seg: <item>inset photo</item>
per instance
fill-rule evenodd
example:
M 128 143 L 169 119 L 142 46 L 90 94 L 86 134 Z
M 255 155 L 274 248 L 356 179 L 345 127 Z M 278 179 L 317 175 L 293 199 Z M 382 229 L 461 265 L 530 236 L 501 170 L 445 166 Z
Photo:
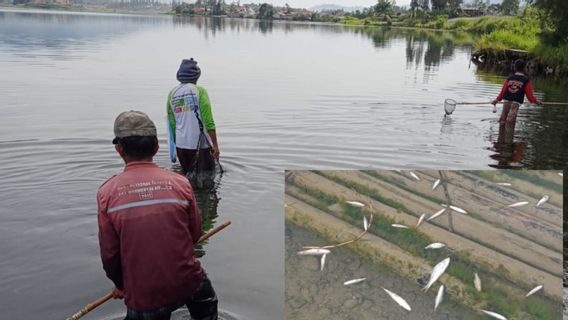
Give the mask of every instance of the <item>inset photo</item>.
M 558 171 L 530 171 L 508 170 L 493 171 L 375 170 L 369 171 L 285 171 L 285 319 L 305 320 L 352 319 L 413 319 L 417 320 L 442 319 L 563 319 L 563 173 Z

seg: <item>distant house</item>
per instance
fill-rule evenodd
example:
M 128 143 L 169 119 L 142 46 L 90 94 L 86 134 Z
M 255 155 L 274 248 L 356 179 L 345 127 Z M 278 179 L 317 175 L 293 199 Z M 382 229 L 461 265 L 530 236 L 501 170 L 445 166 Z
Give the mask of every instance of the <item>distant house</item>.
M 469 6 L 471 5 L 465 4 L 463 5 L 462 5 L 461 9 L 465 15 L 472 17 L 474 17 L 481 16 L 485 14 L 485 11 L 480 9 L 480 8 Z

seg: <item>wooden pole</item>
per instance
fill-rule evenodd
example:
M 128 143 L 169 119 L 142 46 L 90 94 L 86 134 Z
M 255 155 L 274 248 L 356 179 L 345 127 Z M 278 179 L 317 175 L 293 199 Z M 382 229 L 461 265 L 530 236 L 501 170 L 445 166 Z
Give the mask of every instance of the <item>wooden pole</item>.
M 88 304 L 83 308 L 65 320 L 75 320 L 79 319 L 88 313 L 104 303 L 112 298 L 112 291 L 104 296 L 92 303 Z M 206 240 L 231 224 L 230 219 L 222 224 L 211 230 L 207 233 L 199 238 L 197 244 L 198 244 Z
M 450 207 L 452 204 L 452 202 L 447 186 L 445 174 L 440 170 L 438 170 L 441 182 L 447 202 L 447 206 L 446 210 L 448 213 L 449 226 L 449 230 L 453 233 L 454 233 L 452 214 Z

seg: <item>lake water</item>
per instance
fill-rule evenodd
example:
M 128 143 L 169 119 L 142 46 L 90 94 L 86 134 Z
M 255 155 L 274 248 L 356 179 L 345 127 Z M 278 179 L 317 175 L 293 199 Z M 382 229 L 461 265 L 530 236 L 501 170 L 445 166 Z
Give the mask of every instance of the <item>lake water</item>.
M 199 83 L 208 88 L 218 129 L 224 174 L 215 193 L 199 195 L 210 209 L 206 214 L 218 223 L 230 219 L 234 224 L 207 243 L 202 260 L 219 295 L 222 309 L 240 319 L 278 319 L 283 317 L 284 267 L 283 169 L 316 168 L 444 168 L 467 169 L 494 167 L 561 168 L 568 160 L 566 141 L 568 114 L 565 107 L 522 107 L 514 135 L 499 134 L 499 127 L 489 105 L 459 106 L 451 118 L 443 121 L 443 100 L 449 98 L 464 101 L 489 101 L 498 94 L 504 76 L 480 72 L 468 62 L 471 50 L 462 36 L 454 39 L 448 34 L 402 30 L 365 29 L 334 26 L 160 16 L 113 15 L 11 10 L 0 10 L 0 105 L 3 111 L 0 120 L 0 238 L 0 314 L 11 319 L 30 319 L 39 315 L 47 319 L 63 319 L 111 289 L 102 269 L 98 251 L 95 193 L 99 185 L 123 167 L 111 144 L 113 121 L 118 113 L 131 108 L 145 111 L 156 121 L 162 148 L 155 159 L 161 167 L 172 168 L 168 158 L 165 107 L 166 94 L 176 84 L 175 75 L 182 58 L 195 57 L 203 72 Z M 563 83 L 534 81 L 539 96 L 551 101 L 567 101 L 568 94 Z M 91 318 L 118 318 L 123 311 L 122 302 L 112 301 L 92 312 Z

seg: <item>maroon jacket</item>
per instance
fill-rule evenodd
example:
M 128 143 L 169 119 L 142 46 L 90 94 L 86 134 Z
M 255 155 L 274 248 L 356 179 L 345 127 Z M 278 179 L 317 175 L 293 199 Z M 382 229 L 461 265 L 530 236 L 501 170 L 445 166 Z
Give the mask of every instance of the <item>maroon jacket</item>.
M 203 279 L 205 274 L 199 262 L 194 256 L 194 245 L 202 234 L 200 217 L 190 184 L 184 176 L 161 169 L 154 162 L 131 162 L 126 165 L 124 172 L 111 178 L 100 187 L 97 195 L 98 211 L 99 239 L 102 262 L 107 275 L 114 283 L 117 288 L 125 292 L 125 303 L 128 308 L 139 311 L 149 310 L 188 300 Z

